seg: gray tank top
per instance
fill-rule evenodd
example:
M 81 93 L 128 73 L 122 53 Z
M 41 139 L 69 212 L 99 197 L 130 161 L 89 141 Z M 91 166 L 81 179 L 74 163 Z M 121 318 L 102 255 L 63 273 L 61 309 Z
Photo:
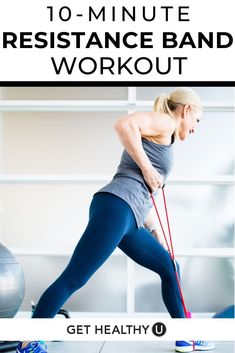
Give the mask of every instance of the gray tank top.
M 105 192 L 111 193 L 121 198 L 129 204 L 134 214 L 138 228 L 143 226 L 144 223 L 152 206 L 152 203 L 148 189 L 143 178 L 141 170 L 126 150 L 124 150 L 117 171 L 112 180 L 112 181 L 102 188 L 96 193 Z M 173 157 L 173 153 L 172 144 L 168 145 L 158 144 L 150 141 L 142 137 L 142 145 L 150 161 L 155 169 L 162 175 L 165 181 L 172 167 Z

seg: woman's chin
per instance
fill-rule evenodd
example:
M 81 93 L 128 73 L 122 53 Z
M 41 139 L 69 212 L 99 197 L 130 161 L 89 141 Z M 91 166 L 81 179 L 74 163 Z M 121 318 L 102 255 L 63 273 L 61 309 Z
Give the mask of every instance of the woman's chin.
M 179 137 L 180 141 L 184 141 L 187 137 L 189 135 L 185 134 L 179 134 Z

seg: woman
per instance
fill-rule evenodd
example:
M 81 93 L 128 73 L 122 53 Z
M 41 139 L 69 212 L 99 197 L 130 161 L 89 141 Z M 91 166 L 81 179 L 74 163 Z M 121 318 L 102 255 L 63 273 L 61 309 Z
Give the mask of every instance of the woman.
M 115 123 L 115 129 L 125 150 L 124 150 L 119 167 L 112 181 L 95 194 L 91 203 L 89 211 L 89 222 L 75 249 L 70 262 L 58 279 L 46 290 L 40 299 L 32 318 L 50 318 L 54 317 L 66 300 L 77 290 L 83 286 L 94 273 L 112 253 L 117 246 L 137 263 L 159 274 L 162 281 L 162 296 L 168 311 L 172 318 L 181 318 L 185 317 L 170 255 L 162 245 L 162 241 L 156 232 L 154 222 L 147 216 L 152 206 L 149 191 L 156 192 L 163 184 L 172 167 L 172 148 L 175 139 L 184 140 L 195 130 L 201 115 L 201 106 L 200 99 L 193 90 L 186 88 L 179 88 L 168 94 L 162 94 L 155 100 L 153 112 L 146 112 L 136 113 L 122 117 Z M 32 350 L 41 353 L 45 352 L 45 348 L 37 342 L 24 342 L 18 346 L 18 353 L 27 353 Z M 176 351 L 193 351 L 193 342 L 179 341 L 176 344 Z M 206 342 L 199 342 L 196 347 L 205 350 L 215 348 Z

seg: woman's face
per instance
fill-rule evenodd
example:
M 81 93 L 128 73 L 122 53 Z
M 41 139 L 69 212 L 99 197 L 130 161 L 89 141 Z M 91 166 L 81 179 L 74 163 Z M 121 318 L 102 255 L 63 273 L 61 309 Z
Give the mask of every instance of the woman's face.
M 197 125 L 200 120 L 201 116 L 201 110 L 196 108 L 194 108 L 189 105 L 185 105 L 182 110 L 181 115 L 180 123 L 178 131 L 180 140 L 185 140 L 190 134 L 194 133 Z

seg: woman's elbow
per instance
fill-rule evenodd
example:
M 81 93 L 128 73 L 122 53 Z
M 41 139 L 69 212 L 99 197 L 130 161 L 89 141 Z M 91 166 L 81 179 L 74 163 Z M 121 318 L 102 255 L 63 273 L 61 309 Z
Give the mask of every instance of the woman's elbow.
M 113 126 L 114 130 L 117 131 L 119 130 L 120 126 L 120 121 L 118 120 L 117 122 L 116 120 Z
M 124 117 L 119 119 L 114 123 L 114 127 L 113 125 L 115 131 L 118 133 L 120 133 L 127 129 L 128 125 L 129 125 L 126 118 Z

